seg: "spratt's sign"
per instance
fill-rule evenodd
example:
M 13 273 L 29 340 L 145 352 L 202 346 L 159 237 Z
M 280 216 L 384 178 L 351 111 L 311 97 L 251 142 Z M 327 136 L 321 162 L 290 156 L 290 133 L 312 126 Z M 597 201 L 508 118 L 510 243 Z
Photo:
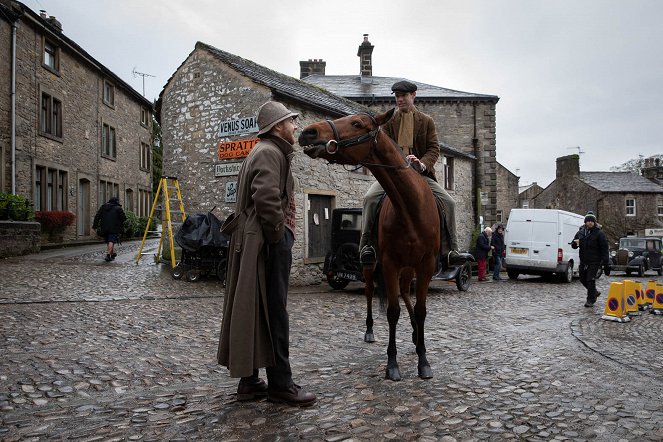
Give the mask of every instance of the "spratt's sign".
M 258 132 L 257 118 L 255 117 L 247 117 L 227 120 L 220 123 L 218 134 L 219 137 L 227 137 Z
M 246 157 L 250 151 L 260 140 L 259 138 L 253 138 L 253 139 L 230 141 L 231 142 L 220 142 L 217 146 L 217 154 L 219 160 L 234 159 Z

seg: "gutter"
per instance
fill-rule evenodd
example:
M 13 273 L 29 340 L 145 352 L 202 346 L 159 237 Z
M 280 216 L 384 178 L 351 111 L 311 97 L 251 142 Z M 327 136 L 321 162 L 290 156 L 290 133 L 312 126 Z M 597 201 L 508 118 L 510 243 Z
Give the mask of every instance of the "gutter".
M 11 25 L 12 31 L 12 44 L 11 79 L 11 119 L 10 128 L 11 136 L 10 134 L 12 172 L 11 173 L 11 194 L 16 196 L 16 50 L 16 40 L 17 28 L 15 20 Z

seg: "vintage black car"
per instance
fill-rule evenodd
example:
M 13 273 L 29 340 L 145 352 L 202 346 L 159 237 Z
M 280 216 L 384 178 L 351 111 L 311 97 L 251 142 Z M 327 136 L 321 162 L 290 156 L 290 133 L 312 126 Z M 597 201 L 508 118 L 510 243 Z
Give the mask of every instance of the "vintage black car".
M 616 271 L 623 271 L 628 275 L 635 271 L 641 278 L 647 270 L 655 270 L 659 275 L 663 275 L 663 259 L 662 254 L 663 248 L 661 239 L 653 237 L 624 237 L 619 240 L 618 249 L 611 252 L 611 261 L 610 268 L 611 272 Z
M 340 290 L 344 288 L 352 281 L 364 281 L 359 252 L 359 246 L 361 234 L 362 208 L 338 208 L 332 210 L 331 241 L 331 246 L 326 255 L 323 270 L 329 284 L 334 289 Z M 471 264 L 475 259 L 467 253 L 464 260 L 444 271 L 438 271 L 433 279 L 444 280 L 455 280 L 457 288 L 462 291 L 466 291 L 470 285 L 472 270 Z M 438 258 L 438 270 L 440 267 Z

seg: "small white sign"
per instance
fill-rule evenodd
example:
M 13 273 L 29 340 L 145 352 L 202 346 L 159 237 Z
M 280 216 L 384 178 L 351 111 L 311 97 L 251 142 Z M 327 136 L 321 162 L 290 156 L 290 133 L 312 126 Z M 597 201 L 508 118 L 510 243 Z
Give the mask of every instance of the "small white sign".
M 663 228 L 649 228 L 645 229 L 645 236 L 662 237 L 663 237 Z
M 246 117 L 222 121 L 219 126 L 218 137 L 225 137 L 243 134 L 258 132 L 257 118 L 255 116 L 251 117 Z
M 236 202 L 237 194 L 237 181 L 230 181 L 232 182 L 227 182 L 225 186 L 225 202 Z
M 238 175 L 242 162 L 229 162 L 227 163 L 215 164 L 215 172 L 214 176 L 216 177 L 227 176 L 231 176 Z

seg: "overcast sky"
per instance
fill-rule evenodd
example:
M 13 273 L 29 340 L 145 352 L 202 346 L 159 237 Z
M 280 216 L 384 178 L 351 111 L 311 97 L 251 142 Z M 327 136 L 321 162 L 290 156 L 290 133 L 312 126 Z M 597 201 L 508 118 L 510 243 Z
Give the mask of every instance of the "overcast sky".
M 400 77 L 452 89 L 500 96 L 497 106 L 497 160 L 520 177 L 521 186 L 535 181 L 544 187 L 555 178 L 555 158 L 581 152 L 581 171 L 606 171 L 636 157 L 663 153 L 663 0 L 468 0 L 404 1 L 224 0 L 22 0 L 37 13 L 42 8 L 62 22 L 64 33 L 133 87 L 142 93 L 142 77 L 132 75 L 133 70 L 155 76 L 145 78 L 145 96 L 155 99 L 171 75 L 194 48 L 198 40 L 283 73 L 299 77 L 299 61 L 317 57 L 326 60 L 326 74 L 354 75 L 359 73 L 357 49 L 366 32 L 373 46 L 373 75 Z

